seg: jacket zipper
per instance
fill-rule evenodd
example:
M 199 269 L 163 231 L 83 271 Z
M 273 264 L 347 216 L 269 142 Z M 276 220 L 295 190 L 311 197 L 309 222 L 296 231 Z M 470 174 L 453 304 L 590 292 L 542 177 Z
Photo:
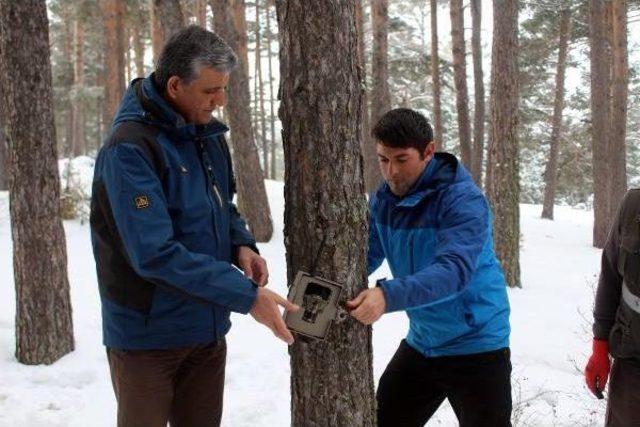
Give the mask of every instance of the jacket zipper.
M 198 145 L 201 163 L 205 172 L 205 178 L 207 182 L 207 187 L 210 188 L 216 199 L 219 209 L 221 210 L 223 206 L 223 202 L 221 196 L 217 187 L 215 177 L 212 166 L 205 149 L 203 141 L 199 138 L 196 139 Z M 218 241 L 220 243 L 220 238 L 218 230 L 215 219 L 213 225 L 213 230 Z M 209 199 L 211 200 L 211 194 L 207 191 Z M 212 202 L 212 206 L 214 209 L 213 216 L 216 216 L 214 207 Z

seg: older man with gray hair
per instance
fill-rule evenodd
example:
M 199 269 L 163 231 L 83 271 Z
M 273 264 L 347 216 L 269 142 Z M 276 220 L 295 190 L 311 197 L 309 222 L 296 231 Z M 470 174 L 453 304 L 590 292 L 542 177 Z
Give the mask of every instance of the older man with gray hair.
M 174 35 L 168 42 L 159 58 L 155 72 L 146 78 L 134 80 L 126 92 L 115 118 L 112 131 L 99 153 L 95 167 L 91 208 L 91 233 L 102 306 L 103 333 L 118 409 L 118 426 L 166 426 L 167 422 L 177 426 L 217 426 L 221 420 L 226 352 L 225 334 L 230 330 L 230 312 L 249 313 L 290 345 L 294 340 L 282 319 L 278 305 L 294 311 L 299 308 L 265 287 L 268 277 L 266 262 L 259 254 L 254 239 L 232 201 L 235 191 L 231 159 L 224 137 L 227 127 L 211 117 L 212 111 L 225 104 L 225 92 L 230 72 L 237 64 L 236 55 L 220 37 L 199 27 L 191 26 Z

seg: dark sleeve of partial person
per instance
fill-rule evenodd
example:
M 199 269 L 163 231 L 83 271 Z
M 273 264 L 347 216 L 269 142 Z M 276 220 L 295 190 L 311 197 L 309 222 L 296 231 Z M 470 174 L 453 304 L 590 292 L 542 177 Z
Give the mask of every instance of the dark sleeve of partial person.
M 597 288 L 595 301 L 593 330 L 594 338 L 601 340 L 607 340 L 615 321 L 616 312 L 620 301 L 623 278 L 619 273 L 617 266 L 619 257 L 620 243 L 621 219 L 629 201 L 628 193 L 624 198 L 618 210 L 618 213 L 610 229 L 606 243 L 601 255 L 601 268 Z

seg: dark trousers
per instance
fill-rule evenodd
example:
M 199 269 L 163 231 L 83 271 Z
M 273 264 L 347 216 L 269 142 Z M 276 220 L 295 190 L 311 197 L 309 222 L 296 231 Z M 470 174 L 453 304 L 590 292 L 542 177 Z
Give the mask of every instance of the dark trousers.
M 606 423 L 606 427 L 619 427 L 640 426 L 640 361 L 633 359 L 627 359 L 615 358 L 613 364 L 610 375 Z
M 179 349 L 161 350 L 127 351 L 112 349 L 107 349 L 112 381 L 118 405 L 118 427 L 166 427 L 168 421 L 172 427 L 195 426 L 219 426 L 222 412 L 223 393 L 226 356 L 226 343 L 224 339 L 216 343 Z
M 378 412 L 378 426 L 383 427 L 404 427 L 423 426 L 432 416 L 444 400 L 448 399 L 462 427 L 481 426 L 493 427 L 512 426 L 510 421 L 512 406 L 510 377 L 511 373 L 510 350 L 506 348 L 486 353 L 456 356 L 433 357 L 427 358 L 411 347 L 403 340 L 381 378 L 377 392 Z

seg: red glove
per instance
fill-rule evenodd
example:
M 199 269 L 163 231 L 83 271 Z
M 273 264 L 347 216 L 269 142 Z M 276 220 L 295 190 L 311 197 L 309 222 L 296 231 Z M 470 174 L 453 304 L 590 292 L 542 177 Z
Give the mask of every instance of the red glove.
M 586 384 L 593 394 L 600 398 L 607 382 L 609 375 L 610 369 L 609 348 L 608 341 L 595 339 L 593 341 L 592 354 L 587 364 L 585 371 L 585 376 Z

